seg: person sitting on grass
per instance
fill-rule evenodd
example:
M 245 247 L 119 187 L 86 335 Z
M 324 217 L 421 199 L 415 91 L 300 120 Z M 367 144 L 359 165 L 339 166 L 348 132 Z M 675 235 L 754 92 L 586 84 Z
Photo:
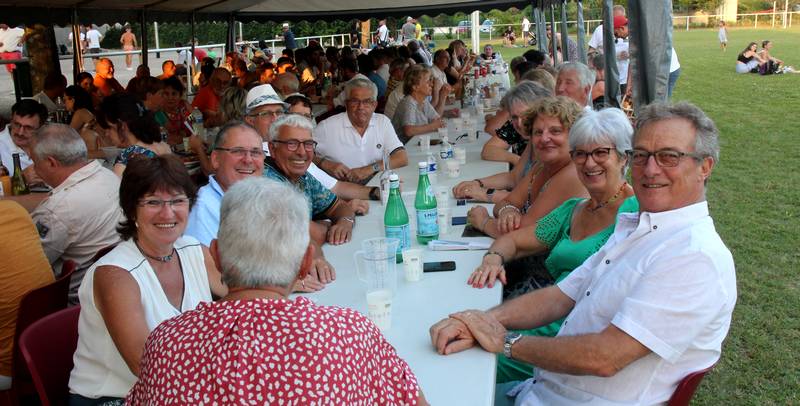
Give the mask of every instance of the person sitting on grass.
M 758 73 L 761 66 L 767 62 L 756 52 L 757 46 L 756 42 L 750 42 L 746 48 L 737 56 L 736 73 Z

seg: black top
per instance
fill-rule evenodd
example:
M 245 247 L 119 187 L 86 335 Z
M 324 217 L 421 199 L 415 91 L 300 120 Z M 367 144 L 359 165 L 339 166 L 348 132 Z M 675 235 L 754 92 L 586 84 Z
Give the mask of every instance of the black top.
M 752 56 L 748 58 L 743 55 L 743 53 L 740 53 L 737 58 L 737 61 L 741 62 L 746 64 L 753 60 L 754 57 Z
M 513 153 L 519 156 L 523 152 L 526 147 L 528 142 L 517 132 L 513 126 L 512 122 L 509 120 L 502 126 L 496 130 L 498 137 L 499 138 L 509 144 Z

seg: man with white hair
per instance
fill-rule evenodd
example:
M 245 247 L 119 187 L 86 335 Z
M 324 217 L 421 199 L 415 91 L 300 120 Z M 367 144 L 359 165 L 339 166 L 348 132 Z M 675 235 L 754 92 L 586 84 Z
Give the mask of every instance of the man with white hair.
M 264 176 L 279 181 L 292 184 L 304 193 L 308 199 L 308 206 L 312 218 L 327 219 L 332 223 L 325 236 L 325 242 L 336 245 L 343 244 L 350 241 L 355 222 L 355 212 L 350 206 L 340 199 L 329 189 L 324 186 L 313 176 L 308 173 L 308 169 L 314 157 L 317 142 L 312 139 L 313 124 L 306 118 L 299 115 L 282 115 L 270 127 L 268 144 L 270 153 L 265 162 Z
M 440 354 L 455 353 L 479 344 L 485 350 L 536 366 L 534 377 L 522 383 L 511 383 L 497 388 L 495 404 L 538 405 L 568 404 L 615 405 L 666 404 L 685 375 L 713 366 L 720 357 L 722 344 L 728 332 L 737 295 L 735 269 L 732 255 L 716 231 L 706 201 L 706 184 L 719 157 L 719 133 L 712 120 L 697 107 L 686 103 L 675 104 L 653 103 L 638 114 L 632 149 L 629 153 L 632 183 L 639 206 L 639 213 L 620 213 L 613 234 L 603 246 L 557 285 L 533 291 L 485 312 L 472 310 L 455 314 L 431 327 L 432 342 Z M 557 336 L 552 338 L 525 336 L 506 330 L 535 328 L 563 318 L 564 322 Z
M 390 121 L 385 115 L 375 113 L 377 102 L 377 88 L 373 82 L 360 78 L 349 81 L 344 88 L 346 110 L 321 122 L 314 131 L 314 138 L 319 144 L 316 152 L 315 163 L 321 168 L 337 179 L 350 181 L 356 183 L 365 183 L 374 175 L 388 166 L 392 168 L 405 167 L 408 163 L 407 155 L 402 143 L 398 138 Z M 389 162 L 385 162 L 384 157 L 389 157 Z
M 569 97 L 585 108 L 591 108 L 591 90 L 594 83 L 595 76 L 594 72 L 583 63 L 570 61 L 559 65 L 556 81 L 556 95 Z
M 77 290 L 87 269 L 92 265 L 91 261 L 98 251 L 121 240 L 116 228 L 122 218 L 122 213 L 118 200 L 120 178 L 94 160 L 88 162 L 85 142 L 75 130 L 64 124 L 51 124 L 40 128 L 33 139 L 32 157 L 36 173 L 53 189 L 48 198 L 39 204 L 31 215 L 38 231 L 44 251 L 53 269 L 58 275 L 64 262 L 70 260 L 77 264 L 77 270 L 71 279 L 70 300 L 77 304 Z
M 308 279 L 314 248 L 305 232 L 310 221 L 304 196 L 288 184 L 265 179 L 248 179 L 235 184 L 223 198 L 218 239 L 212 242 L 210 250 L 228 288 L 228 294 L 221 300 L 202 304 L 195 309 L 164 322 L 155 328 L 144 345 L 138 382 L 129 393 L 126 403 L 134 406 L 171 403 L 195 403 L 200 399 L 212 404 L 380 404 L 427 405 L 414 374 L 372 322 L 352 309 L 316 305 L 306 297 L 289 298 L 291 287 Z M 265 228 L 272 233 L 271 238 L 264 238 Z

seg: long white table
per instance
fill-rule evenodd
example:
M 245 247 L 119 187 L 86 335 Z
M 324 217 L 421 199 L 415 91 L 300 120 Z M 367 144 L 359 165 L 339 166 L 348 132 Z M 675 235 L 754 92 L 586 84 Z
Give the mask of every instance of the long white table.
M 465 405 L 489 405 L 493 404 L 496 361 L 495 356 L 477 348 L 447 356 L 438 355 L 430 343 L 429 328 L 436 322 L 454 312 L 469 309 L 487 309 L 501 303 L 502 289 L 499 284 L 492 289 L 475 289 L 466 284 L 467 277 L 481 261 L 484 251 L 437 251 L 425 250 L 423 258 L 425 262 L 438 261 L 455 261 L 457 267 L 454 272 L 425 273 L 420 282 L 405 282 L 402 264 L 397 264 L 398 282 L 392 306 L 392 327 L 383 333 L 402 358 L 406 360 L 415 374 L 428 401 L 434 405 L 458 404 Z M 358 218 L 351 243 L 339 246 L 326 245 L 323 250 L 327 258 L 336 269 L 337 279 L 323 290 L 307 296 L 318 304 L 345 306 L 366 314 L 366 287 L 356 275 L 353 253 L 361 249 L 361 240 L 384 236 L 383 219 L 384 206 L 377 202 L 370 202 L 370 214 Z M 480 150 L 487 137 L 485 133 L 480 140 L 467 144 L 456 144 L 467 149 L 467 165 L 461 166 L 461 177 L 453 179 L 443 173 L 439 174 L 437 185 L 452 187 L 458 182 L 507 170 L 506 163 L 480 161 Z M 411 222 L 413 246 L 419 246 L 414 237 L 416 228 L 413 202 L 418 180 L 417 162 L 428 156 L 415 145 L 408 145 L 409 165 L 395 170 L 403 182 L 403 197 Z M 448 234 L 440 235 L 440 239 L 460 239 L 464 226 L 451 226 Z M 449 205 L 454 216 L 465 216 L 469 206 L 456 206 L 456 201 L 451 197 Z M 485 237 L 478 240 L 490 241 Z M 431 146 L 437 152 L 437 146 Z

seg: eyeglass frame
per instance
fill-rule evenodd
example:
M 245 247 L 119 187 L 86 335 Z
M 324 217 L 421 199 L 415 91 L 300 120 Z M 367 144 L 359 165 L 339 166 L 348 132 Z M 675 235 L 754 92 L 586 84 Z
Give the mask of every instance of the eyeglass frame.
M 371 107 L 377 103 L 377 100 L 371 98 L 369 99 L 353 99 L 349 98 L 344 101 L 346 102 L 344 103 L 352 105 L 355 107 L 360 107 L 362 106 Z
M 165 205 L 169 205 L 173 210 L 177 208 L 187 207 L 188 208 L 191 204 L 192 200 L 187 196 L 182 197 L 178 197 L 174 199 L 165 200 L 159 199 L 141 199 L 137 202 L 137 206 L 148 209 L 159 210 L 163 209 Z
M 270 115 L 274 118 L 277 118 L 287 113 L 284 109 L 277 111 L 268 111 L 270 110 L 254 113 L 248 113 L 247 116 L 252 117 L 259 118 L 264 117 Z
M 590 151 L 581 150 L 577 149 L 571 150 L 569 153 L 571 160 L 576 164 L 581 165 L 585 164 L 590 155 L 595 163 L 600 164 L 606 162 L 611 154 L 612 150 L 616 151 L 616 147 L 600 147 L 594 149 Z M 605 158 L 599 159 L 597 158 L 596 153 L 604 150 L 606 154 Z M 575 157 L 579 152 L 584 155 Z
M 626 151 L 626 155 L 629 157 L 632 166 L 646 166 L 649 161 L 651 156 L 655 159 L 656 164 L 660 167 L 675 167 L 679 166 L 684 157 L 689 157 L 699 162 L 700 162 L 707 156 L 694 152 L 683 152 L 668 148 L 666 149 L 661 149 L 653 152 L 641 149 L 633 149 Z M 664 164 L 659 157 L 659 154 L 663 154 L 666 153 L 671 153 L 677 156 L 675 164 L 671 165 Z M 646 155 L 644 162 L 637 163 L 634 154 L 638 152 L 647 154 Z
M 234 157 L 243 158 L 245 157 L 245 153 L 249 155 L 253 159 L 262 158 L 266 155 L 262 149 L 251 149 L 241 148 L 237 147 L 233 148 L 215 147 L 214 150 L 227 152 L 234 156 Z
M 19 130 L 20 129 L 25 133 L 35 133 L 42 126 L 34 128 L 33 126 L 23 125 L 12 120 L 10 123 L 10 127 L 15 130 Z
M 287 150 L 291 152 L 297 151 L 301 143 L 305 151 L 310 152 L 316 151 L 315 150 L 318 145 L 318 142 L 314 140 L 299 141 L 297 140 L 273 140 L 270 142 L 275 143 L 282 144 L 286 145 Z M 309 144 L 311 147 L 311 149 L 308 148 Z M 296 145 L 293 148 L 292 145 Z

